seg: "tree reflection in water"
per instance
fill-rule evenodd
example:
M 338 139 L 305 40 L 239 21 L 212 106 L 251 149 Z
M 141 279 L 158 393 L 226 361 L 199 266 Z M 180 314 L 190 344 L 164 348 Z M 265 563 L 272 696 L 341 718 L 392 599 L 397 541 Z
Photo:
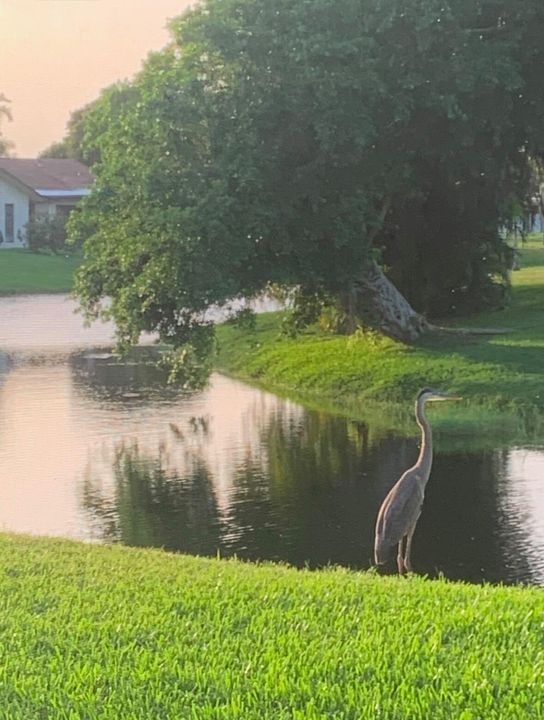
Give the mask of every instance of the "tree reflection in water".
M 278 404 L 273 413 L 263 414 L 255 405 L 245 420 L 252 425 L 251 441 L 230 449 L 230 455 L 218 459 L 209 417 L 192 417 L 183 425 L 170 423 L 168 441 L 162 441 L 155 452 L 136 443 L 118 445 L 101 470 L 96 458 L 87 470 L 81 500 L 96 536 L 133 545 L 157 546 L 191 553 L 233 555 L 254 559 L 278 559 L 298 565 L 322 566 L 331 562 L 366 568 L 371 560 L 374 522 L 377 509 L 390 480 L 415 449 L 412 441 L 387 440 L 369 448 L 367 426 L 319 413 L 294 413 Z
M 158 402 L 143 394 L 128 400 L 110 393 L 106 401 L 114 448 L 106 440 L 101 454 L 93 451 L 83 485 L 82 504 L 94 537 L 142 546 L 156 546 L 188 553 L 283 561 L 299 566 L 321 567 L 330 563 L 365 569 L 371 565 L 375 518 L 381 502 L 395 481 L 418 457 L 417 441 L 383 433 L 373 435 L 366 424 L 311 410 L 216 376 L 211 391 L 175 402 L 167 397 Z M 497 449 L 475 452 L 441 451 L 439 437 L 423 513 L 414 540 L 414 568 L 421 573 L 475 581 L 490 580 L 542 582 L 542 555 L 522 519 L 529 510 L 525 495 L 512 493 L 510 473 L 504 474 L 509 454 Z M 507 515 L 499 498 L 510 498 Z
M 153 458 L 141 453 L 138 444 L 127 445 L 121 444 L 115 451 L 112 467 L 114 481 L 113 496 L 103 490 L 98 482 L 87 473 L 83 488 L 82 502 L 85 509 L 92 519 L 92 525 L 102 539 L 134 546 L 152 546 L 198 554 L 207 554 L 211 547 L 219 547 L 220 527 L 217 504 L 208 470 L 202 462 L 194 463 L 191 472 L 184 476 L 177 476 L 165 471 L 163 451 Z

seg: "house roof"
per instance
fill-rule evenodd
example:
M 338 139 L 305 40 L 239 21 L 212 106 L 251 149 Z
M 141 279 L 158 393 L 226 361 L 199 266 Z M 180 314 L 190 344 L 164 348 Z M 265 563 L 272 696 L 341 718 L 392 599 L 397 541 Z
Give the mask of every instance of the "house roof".
M 88 188 L 92 184 L 93 179 L 87 167 L 76 160 L 50 158 L 36 159 L 0 158 L 0 169 L 16 180 L 42 197 L 83 195 L 88 193 Z

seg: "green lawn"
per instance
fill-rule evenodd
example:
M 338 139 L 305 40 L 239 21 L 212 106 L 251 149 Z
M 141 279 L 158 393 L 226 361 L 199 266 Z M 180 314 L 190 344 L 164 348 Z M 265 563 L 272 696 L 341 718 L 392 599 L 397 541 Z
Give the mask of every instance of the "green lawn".
M 544 248 L 541 243 L 534 243 L 523 251 L 524 268 L 513 273 L 513 299 L 508 309 L 459 320 L 457 324 L 466 327 L 493 327 L 508 330 L 506 334 L 463 336 L 447 334 L 426 339 L 413 347 L 371 334 L 348 337 L 328 335 L 312 329 L 295 339 L 288 339 L 280 334 L 281 312 L 258 317 L 256 331 L 243 330 L 231 325 L 224 325 L 218 329 L 217 367 L 230 374 L 326 409 L 362 418 L 381 417 L 380 422 L 399 429 L 411 426 L 411 401 L 419 389 L 427 385 L 455 392 L 463 396 L 464 402 L 434 409 L 438 428 L 468 434 L 496 434 L 500 432 L 540 435 L 544 427 Z
M 12 720 L 46 719 L 127 720 L 153 719 L 236 720 L 394 720 L 524 720 L 544 717 L 543 594 L 541 590 L 456 584 L 419 578 L 380 577 L 372 573 L 355 573 L 339 569 L 316 572 L 300 571 L 279 565 L 262 565 L 169 555 L 160 551 L 86 545 L 61 541 L 1 535 L 0 540 L 0 596 L 1 650 L 0 717 Z
M 68 292 L 72 290 L 74 272 L 81 262 L 80 254 L 58 255 L 33 253 L 27 250 L 11 249 L 9 250 L 0 250 L 0 295 L 12 294 L 41 293 Z

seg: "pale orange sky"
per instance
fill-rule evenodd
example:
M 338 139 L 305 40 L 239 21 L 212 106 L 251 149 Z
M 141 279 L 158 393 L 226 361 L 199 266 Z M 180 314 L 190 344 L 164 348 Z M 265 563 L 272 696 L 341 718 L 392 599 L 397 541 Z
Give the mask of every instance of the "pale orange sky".
M 194 2 L 190 0 L 0 0 L 0 92 L 10 99 L 13 122 L 2 122 L 3 135 L 15 143 L 14 154 L 19 157 L 34 157 L 53 142 L 62 139 L 70 113 L 98 96 L 100 89 L 116 81 L 134 75 L 149 52 L 163 47 L 168 41 L 167 20 L 180 14 Z

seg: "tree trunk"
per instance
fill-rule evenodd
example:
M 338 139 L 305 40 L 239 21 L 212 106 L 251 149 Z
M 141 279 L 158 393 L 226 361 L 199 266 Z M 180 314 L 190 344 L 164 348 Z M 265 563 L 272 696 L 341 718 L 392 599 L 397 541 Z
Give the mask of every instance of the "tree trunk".
M 413 342 L 431 329 L 431 326 L 423 316 L 415 311 L 404 297 L 385 275 L 376 262 L 372 261 L 368 265 L 358 279 L 356 284 L 359 300 L 358 304 L 362 311 L 363 320 L 376 330 L 388 336 L 406 343 Z

